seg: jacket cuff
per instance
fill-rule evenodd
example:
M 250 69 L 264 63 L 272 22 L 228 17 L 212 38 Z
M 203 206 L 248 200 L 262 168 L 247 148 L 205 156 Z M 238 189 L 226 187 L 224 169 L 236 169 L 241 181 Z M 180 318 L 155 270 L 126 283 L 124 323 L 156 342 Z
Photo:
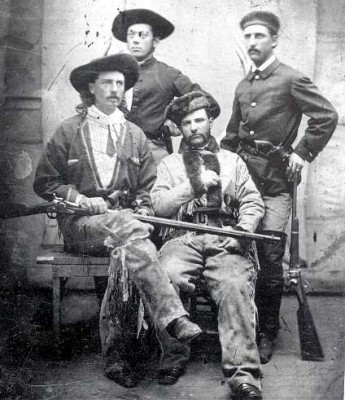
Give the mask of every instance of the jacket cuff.
M 80 195 L 78 191 L 75 189 L 71 187 L 70 187 L 67 192 L 65 200 L 69 202 L 76 203 L 77 201 L 78 195 Z
M 313 154 L 301 144 L 298 144 L 294 150 L 293 148 L 293 152 L 297 154 L 299 156 L 304 160 L 310 163 L 311 162 L 314 160 L 317 155 L 318 154 Z
M 246 224 L 244 225 L 237 225 L 232 229 L 239 231 L 251 233 L 253 233 L 254 229 L 252 229 L 252 227 L 250 225 Z

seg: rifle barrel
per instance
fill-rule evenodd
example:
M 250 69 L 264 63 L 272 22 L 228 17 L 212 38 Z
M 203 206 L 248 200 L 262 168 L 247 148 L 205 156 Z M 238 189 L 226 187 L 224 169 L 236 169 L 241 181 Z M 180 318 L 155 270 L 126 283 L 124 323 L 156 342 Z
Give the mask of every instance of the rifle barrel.
M 255 234 L 249 232 L 233 230 L 228 230 L 221 228 L 186 222 L 157 217 L 145 216 L 138 214 L 133 214 L 133 217 L 143 222 L 164 227 L 213 234 L 222 236 L 239 238 L 243 239 L 262 240 L 274 242 L 279 242 L 282 238 L 272 235 Z M 11 218 L 49 212 L 60 213 L 83 215 L 91 215 L 89 212 L 71 203 L 71 204 L 62 201 L 61 203 L 47 202 L 30 207 L 20 204 L 8 204 L 0 210 L 0 218 Z
M 196 231 L 196 232 L 213 234 L 223 236 L 239 238 L 246 239 L 258 240 L 262 240 L 274 242 L 279 242 L 282 238 L 272 235 L 255 234 L 249 232 L 233 230 L 228 230 L 221 228 L 210 226 L 181 221 L 172 220 L 158 217 L 145 216 L 138 214 L 132 214 L 135 218 L 141 221 L 169 228 L 173 228 L 183 230 Z

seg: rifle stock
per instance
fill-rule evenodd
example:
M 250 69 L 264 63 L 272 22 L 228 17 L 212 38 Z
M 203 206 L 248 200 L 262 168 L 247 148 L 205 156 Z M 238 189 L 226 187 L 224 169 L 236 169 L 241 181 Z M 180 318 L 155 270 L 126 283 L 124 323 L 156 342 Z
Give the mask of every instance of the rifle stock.
M 290 266 L 289 271 L 290 283 L 293 288 L 297 298 L 299 306 L 297 312 L 297 316 L 301 353 L 302 360 L 313 361 L 322 361 L 324 358 L 322 347 L 317 332 L 309 305 L 301 274 L 301 270 L 299 260 L 299 221 L 297 215 L 297 180 L 294 180 L 293 186 L 292 207 L 291 230 L 290 255 Z
M 15 204 L 4 204 L 0 205 L 0 218 L 5 218 L 3 219 L 12 218 L 34 215 L 38 214 L 47 213 L 52 206 L 53 208 L 53 202 L 45 202 L 32 206 L 27 206 L 23 204 L 13 203 Z

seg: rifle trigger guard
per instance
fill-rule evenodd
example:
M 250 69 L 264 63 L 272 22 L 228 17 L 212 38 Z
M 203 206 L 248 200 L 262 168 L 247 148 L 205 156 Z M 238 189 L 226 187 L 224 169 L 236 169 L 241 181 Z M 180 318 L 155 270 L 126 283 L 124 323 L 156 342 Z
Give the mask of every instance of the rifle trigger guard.
M 47 211 L 47 212 L 46 214 L 49 219 L 56 219 L 57 217 L 57 212 L 51 211 Z

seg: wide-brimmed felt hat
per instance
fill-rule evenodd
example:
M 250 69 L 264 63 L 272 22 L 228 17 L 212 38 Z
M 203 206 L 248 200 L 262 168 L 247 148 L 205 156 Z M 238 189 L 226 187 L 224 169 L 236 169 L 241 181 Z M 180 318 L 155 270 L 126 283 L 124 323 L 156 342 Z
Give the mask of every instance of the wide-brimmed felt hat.
M 196 111 L 200 109 L 207 109 L 209 117 L 216 118 L 220 115 L 220 109 L 218 104 L 212 96 L 208 95 L 207 94 L 207 98 L 204 92 L 198 91 L 193 91 L 180 97 L 178 97 L 171 101 L 171 103 L 167 106 L 165 114 L 167 119 L 169 119 L 179 126 L 183 118 L 188 114 L 192 112 Z
M 79 93 L 83 91 L 88 91 L 88 84 L 93 81 L 96 75 L 103 72 L 117 71 L 123 73 L 125 80 L 125 90 L 132 88 L 138 79 L 139 75 L 139 67 L 138 63 L 132 55 L 121 53 L 97 59 L 96 59 L 87 64 L 78 67 L 73 70 L 70 75 L 70 81 L 72 85 Z
M 251 25 L 261 25 L 265 26 L 273 32 L 277 34 L 280 28 L 280 22 L 278 17 L 274 13 L 267 11 L 254 11 L 245 15 L 240 22 L 240 26 L 242 30 Z
M 174 30 L 174 25 L 166 19 L 157 13 L 147 9 L 129 9 L 131 10 L 120 11 L 120 13 L 115 17 L 112 28 L 113 35 L 119 40 L 123 42 L 127 42 L 127 33 L 128 29 L 131 25 L 138 24 L 147 24 L 151 26 L 153 30 L 154 35 L 160 38 L 160 39 L 164 39 L 170 35 Z

